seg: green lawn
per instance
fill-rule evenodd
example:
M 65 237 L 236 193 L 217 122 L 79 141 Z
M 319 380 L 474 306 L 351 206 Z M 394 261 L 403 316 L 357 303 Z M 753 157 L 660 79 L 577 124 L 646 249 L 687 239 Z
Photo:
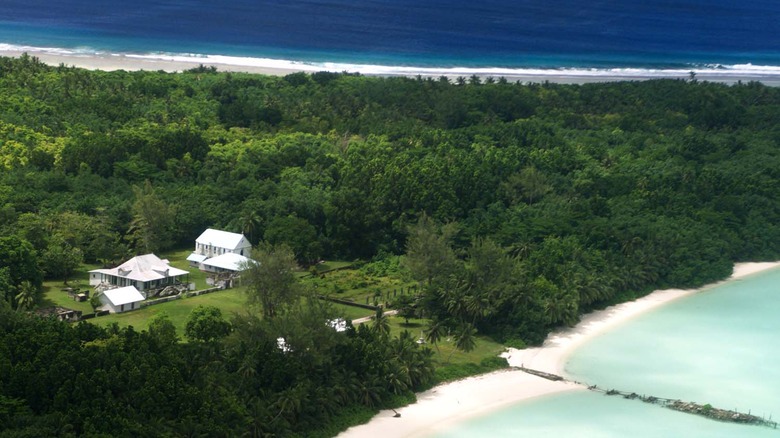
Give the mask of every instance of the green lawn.
M 347 319 L 352 320 L 374 315 L 375 311 L 369 309 L 365 309 L 357 307 L 334 303 L 331 303 L 335 311 L 341 316 Z
M 455 344 L 451 337 L 445 336 L 436 346 L 429 345 L 434 353 L 434 360 L 438 368 L 468 364 L 479 364 L 483 359 L 498 356 L 507 348 L 491 339 L 486 336 L 477 336 L 476 348 L 468 353 L 459 350 L 455 348 Z M 419 338 L 428 325 L 428 319 L 418 319 L 410 318 L 408 326 L 404 319 L 396 316 L 390 316 L 390 333 L 395 336 L 406 330 L 410 332 L 415 339 Z
M 191 267 L 186 259 L 194 250 L 191 248 L 184 248 L 160 254 L 159 257 L 162 259 L 168 259 L 171 266 L 190 272 L 189 278 L 189 282 L 194 282 L 196 286 L 196 290 L 201 290 L 211 287 L 206 284 L 206 273 L 197 268 Z
M 179 335 L 183 337 L 185 326 L 192 310 L 199 305 L 219 307 L 225 317 L 229 318 L 232 313 L 244 311 L 246 307 L 246 297 L 243 288 L 235 288 L 189 298 L 183 298 L 160 304 L 145 307 L 139 310 L 118 314 L 114 314 L 92 319 L 88 321 L 97 325 L 106 326 L 114 322 L 122 326 L 131 326 L 140 331 L 148 329 L 149 322 L 158 315 L 165 313 L 176 328 Z
M 86 314 L 94 312 L 88 301 L 78 302 L 70 298 L 68 294 L 63 288 L 70 287 L 83 291 L 88 290 L 91 296 L 93 289 L 89 284 L 89 270 L 96 269 L 101 266 L 96 265 L 82 264 L 80 268 L 72 275 L 67 285 L 61 280 L 48 280 L 43 282 L 43 299 L 39 307 L 43 308 L 54 306 L 58 306 L 81 311 Z
M 67 292 L 62 290 L 62 288 L 67 287 L 60 281 L 46 281 L 43 285 L 43 301 L 39 307 L 43 308 L 57 306 L 82 311 L 83 314 L 93 313 L 93 310 L 88 301 L 80 302 L 74 300 L 70 298 Z M 90 292 L 92 292 L 90 287 Z

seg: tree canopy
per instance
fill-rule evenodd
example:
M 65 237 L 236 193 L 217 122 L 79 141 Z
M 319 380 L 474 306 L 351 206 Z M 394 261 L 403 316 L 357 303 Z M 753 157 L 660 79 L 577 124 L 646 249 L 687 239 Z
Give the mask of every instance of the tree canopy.
M 433 322 L 426 332 L 432 343 L 449 331 L 465 351 L 479 332 L 507 342 L 539 343 L 553 327 L 575 323 L 582 312 L 666 286 L 691 287 L 729 276 L 734 261 L 776 260 L 780 255 L 780 89 L 753 82 L 730 85 L 686 80 L 661 80 L 578 85 L 513 83 L 503 80 L 374 77 L 326 72 L 275 77 L 197 69 L 183 73 L 90 71 L 64 66 L 50 67 L 28 56 L 0 59 L 0 313 L 0 428 L 33 436 L 114 434 L 121 425 L 121 434 L 305 435 L 338 416 L 338 409 L 315 411 L 314 406 L 374 407 L 430 383 L 429 359 L 406 338 L 383 338 L 382 330 L 352 329 L 342 338 L 316 332 L 328 310 L 304 312 L 289 273 L 295 263 L 306 265 L 324 258 L 367 259 L 404 255 L 404 265 L 421 284 L 417 305 Z M 138 253 L 187 246 L 207 227 L 246 232 L 254 242 L 265 239 L 274 245 L 257 251 L 257 271 L 271 269 L 250 283 L 250 297 L 266 315 L 231 319 L 232 332 L 221 339 L 178 343 L 162 321 L 150 333 L 32 320 L 13 312 L 35 305 L 44 276 L 68 278 L 77 262 L 113 263 Z M 293 347 L 288 353 L 278 348 L 281 337 Z M 315 339 L 332 353 L 317 349 L 308 339 Z

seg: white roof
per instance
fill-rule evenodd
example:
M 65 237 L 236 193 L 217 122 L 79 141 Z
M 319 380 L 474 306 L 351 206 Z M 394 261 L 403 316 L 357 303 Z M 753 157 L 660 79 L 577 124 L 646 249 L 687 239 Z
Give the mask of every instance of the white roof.
M 206 260 L 202 262 L 203 265 L 236 271 L 244 270 L 247 263 L 251 262 L 251 259 L 241 255 L 233 253 L 225 253 Z
M 233 250 L 251 246 L 251 245 L 242 234 L 212 229 L 206 229 L 196 240 L 196 242 L 201 244 Z M 243 240 L 244 244 L 241 244 Z
M 133 285 L 125 287 L 107 290 L 103 292 L 103 293 L 113 306 L 118 306 L 145 300 L 143 296 Z
M 195 253 L 193 253 L 188 256 L 186 260 L 198 263 L 202 262 L 208 258 L 206 255 L 199 254 Z
M 155 254 L 145 254 L 147 255 L 137 256 L 117 267 L 112 269 L 95 269 L 88 272 L 97 272 L 116 277 L 123 277 L 135 281 L 140 281 L 144 282 L 172 277 L 176 277 L 189 274 L 190 272 L 169 266 L 168 261 L 159 259 Z
M 328 323 L 329 326 L 338 332 L 343 332 L 347 330 L 347 321 L 341 318 L 337 319 L 329 320 Z
M 286 340 L 282 337 L 278 337 L 277 340 L 277 346 L 282 352 L 286 353 L 292 351 L 292 347 L 287 344 Z

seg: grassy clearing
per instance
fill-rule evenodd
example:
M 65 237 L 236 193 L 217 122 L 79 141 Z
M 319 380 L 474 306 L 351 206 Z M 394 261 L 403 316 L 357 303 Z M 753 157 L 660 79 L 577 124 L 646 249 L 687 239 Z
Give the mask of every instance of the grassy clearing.
M 72 275 L 67 284 L 61 280 L 50 280 L 44 281 L 42 287 L 43 291 L 42 296 L 42 301 L 38 307 L 42 308 L 57 306 L 81 311 L 85 314 L 94 312 L 88 301 L 80 302 L 73 300 L 63 288 L 69 287 L 82 290 L 88 290 L 91 296 L 93 291 L 89 284 L 89 270 L 96 269 L 101 266 L 96 265 L 82 264 L 80 268 Z
M 221 309 L 224 315 L 228 317 L 234 312 L 238 312 L 244 310 L 246 306 L 245 288 L 236 288 L 190 298 L 184 298 L 166 303 L 145 307 L 139 310 L 120 314 L 114 314 L 89 320 L 88 321 L 100 326 L 106 326 L 114 322 L 123 327 L 132 326 L 138 330 L 146 330 L 151 320 L 163 313 L 167 314 L 169 318 L 176 328 L 179 335 L 183 335 L 187 320 L 192 310 L 199 305 L 213 306 Z M 61 289 L 67 286 L 61 281 L 48 281 L 43 284 L 44 289 L 43 300 L 40 307 L 45 307 L 54 305 L 79 310 L 86 314 L 93 312 L 91 305 L 87 302 L 78 302 L 73 300 Z M 197 291 L 210 287 L 206 282 L 206 274 L 198 269 L 190 267 L 186 257 L 193 251 L 189 248 L 180 249 L 160 254 L 160 258 L 169 260 L 171 266 L 190 272 L 189 281 L 195 283 Z M 74 275 L 68 286 L 94 291 L 89 285 L 89 271 L 99 266 L 83 265 Z
M 191 267 L 186 259 L 192 252 L 192 248 L 187 248 L 185 249 L 180 249 L 164 253 L 158 257 L 162 259 L 168 259 L 171 266 L 190 272 L 189 278 L 189 282 L 194 282 L 197 290 L 209 288 L 210 286 L 206 284 L 206 273 L 196 268 Z
M 186 323 L 193 309 L 199 305 L 218 307 L 226 318 L 233 313 L 243 312 L 246 308 L 246 297 L 243 288 L 236 288 L 188 298 L 183 298 L 160 304 L 146 307 L 139 310 L 118 314 L 113 314 L 89 320 L 89 322 L 102 326 L 107 326 L 115 321 L 120 327 L 131 326 L 140 331 L 148 329 L 150 321 L 159 315 L 166 314 L 176 328 L 179 335 L 183 336 Z
M 496 356 L 504 351 L 505 347 L 489 338 L 484 336 L 477 336 L 475 349 L 470 352 L 464 352 L 456 349 L 452 337 L 444 337 L 436 346 L 428 345 L 435 353 L 434 357 L 437 362 L 437 366 L 453 365 L 471 363 L 480 363 L 483 359 Z M 409 318 L 409 324 L 406 324 L 404 319 L 399 317 L 390 317 L 391 334 L 394 336 L 398 335 L 403 331 L 409 331 L 416 338 L 420 338 L 427 327 L 429 320 L 425 319 L 419 319 Z
M 352 320 L 374 315 L 376 313 L 372 310 L 351 306 L 334 303 L 332 303 L 333 308 L 339 316 L 349 320 Z
M 331 261 L 316 265 L 322 275 L 301 277 L 303 287 L 310 287 L 319 293 L 364 304 L 367 298 L 372 305 L 376 295 L 381 302 L 393 300 L 393 291 L 407 290 L 413 284 L 392 276 L 369 275 L 359 269 L 342 269 L 350 266 L 352 262 Z M 137 330 L 146 330 L 151 320 L 162 313 L 166 314 L 182 337 L 191 311 L 198 305 L 218 307 L 228 319 L 234 313 L 245 311 L 246 307 L 245 287 L 237 288 L 146 307 L 139 310 L 120 314 L 114 314 L 90 320 L 94 324 L 105 326 L 115 322 L 121 326 L 132 326 Z M 495 359 L 504 350 L 503 346 L 486 337 L 478 336 L 475 349 L 469 353 L 457 350 L 451 337 L 444 337 L 437 346 L 429 345 L 433 352 L 439 381 L 451 380 L 500 368 L 501 362 Z M 59 281 L 44 283 L 46 305 L 57 305 L 91 313 L 92 309 L 88 302 L 74 302 L 61 289 L 65 285 Z M 191 253 L 191 249 L 185 248 L 162 254 L 160 258 L 167 258 L 173 266 L 190 272 L 189 282 L 195 282 L 197 290 L 209 287 L 205 282 L 206 274 L 189 266 L 186 257 Z M 424 319 L 410 319 L 408 324 L 401 317 L 389 317 L 392 336 L 398 335 L 403 331 L 409 331 L 415 339 L 422 337 L 428 322 Z M 333 309 L 341 316 L 351 320 L 373 315 L 373 310 L 332 303 Z M 85 265 L 74 277 L 70 285 L 77 284 L 84 288 L 88 286 L 88 270 L 96 268 Z
M 76 301 L 69 297 L 68 293 L 62 290 L 65 286 L 61 281 L 48 281 L 43 283 L 43 300 L 39 307 L 43 308 L 57 306 L 81 311 L 84 314 L 93 313 L 93 310 L 88 301 L 80 302 Z

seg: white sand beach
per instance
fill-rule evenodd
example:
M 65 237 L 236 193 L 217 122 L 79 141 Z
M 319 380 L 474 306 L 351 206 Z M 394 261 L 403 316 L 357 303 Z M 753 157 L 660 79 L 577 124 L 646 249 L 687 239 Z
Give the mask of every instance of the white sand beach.
M 351 428 L 338 436 L 342 438 L 370 437 L 375 438 L 406 437 L 424 437 L 444 432 L 469 418 L 480 416 L 512 404 L 537 397 L 566 391 L 585 390 L 584 387 L 569 383 L 553 382 L 515 370 L 506 370 L 470 378 L 442 385 L 418 395 L 417 403 L 398 409 L 401 418 L 393 418 L 394 411 L 381 411 L 369 423 Z M 525 367 L 556 374 L 563 374 L 563 368 L 569 355 L 583 342 L 640 314 L 682 297 L 689 296 L 714 285 L 709 285 L 703 288 L 692 290 L 673 289 L 656 291 L 640 299 L 607 308 L 584 316 L 577 326 L 550 334 L 541 347 L 522 350 L 510 349 L 505 353 L 510 365 Z M 740 263 L 735 265 L 734 272 L 729 281 L 780 266 L 780 262 Z
M 195 68 L 199 66 L 214 67 L 223 72 L 242 72 L 281 76 L 297 72 L 312 72 L 324 71 L 339 72 L 346 71 L 370 76 L 445 77 L 453 79 L 475 75 L 483 78 L 492 77 L 503 77 L 512 82 L 531 83 L 559 83 L 578 84 L 623 81 L 635 81 L 664 78 L 679 79 L 689 79 L 690 70 L 658 70 L 624 69 L 601 70 L 591 69 L 568 70 L 548 69 L 468 68 L 391 67 L 374 65 L 349 65 L 330 63 L 315 64 L 283 60 L 248 58 L 215 55 L 205 56 L 170 55 L 166 54 L 150 55 L 116 54 L 108 53 L 92 54 L 34 47 L 17 47 L 0 44 L 0 56 L 18 57 L 26 53 L 51 66 L 63 65 L 95 70 L 156 71 L 179 72 Z M 780 69 L 776 67 L 765 67 L 745 65 L 738 70 L 701 69 L 696 71 L 696 79 L 705 81 L 727 83 L 758 81 L 771 86 L 780 86 Z
M 20 57 L 25 53 L 38 59 L 45 64 L 54 66 L 65 65 L 91 70 L 114 71 L 118 70 L 133 71 L 154 71 L 179 72 L 195 68 L 201 65 L 208 67 L 216 67 L 219 71 L 242 72 L 281 76 L 301 71 L 317 71 L 323 69 L 309 68 L 302 66 L 294 68 L 281 65 L 277 67 L 267 66 L 242 65 L 235 59 L 233 64 L 210 61 L 200 58 L 177 57 L 160 55 L 159 57 L 142 57 L 130 55 L 64 53 L 59 51 L 0 49 L 0 56 L 9 57 Z

